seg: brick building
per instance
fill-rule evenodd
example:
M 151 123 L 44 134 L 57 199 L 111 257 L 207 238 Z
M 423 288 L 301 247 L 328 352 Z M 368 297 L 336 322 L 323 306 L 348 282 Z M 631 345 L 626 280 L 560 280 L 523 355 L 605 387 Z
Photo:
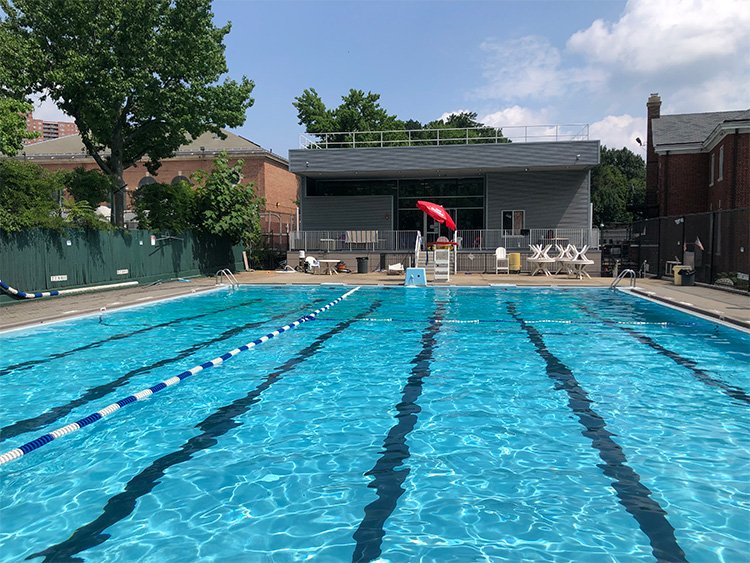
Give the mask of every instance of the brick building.
M 647 101 L 648 135 L 646 203 L 649 217 L 661 217 L 750 207 L 750 109 L 732 111 L 668 115 L 660 115 L 661 99 L 658 94 L 652 94 Z
M 26 116 L 26 127 L 28 131 L 34 132 L 40 134 L 36 138 L 24 140 L 24 144 L 28 145 L 70 135 L 77 135 L 79 131 L 75 123 L 71 122 L 49 121 L 33 118 L 33 114 L 29 113 Z
M 226 138 L 222 139 L 212 133 L 206 133 L 179 148 L 174 157 L 163 159 L 156 175 L 150 175 L 145 166 L 145 160 L 125 170 L 124 175 L 128 196 L 125 210 L 130 210 L 133 191 L 142 185 L 155 182 L 166 183 L 188 178 L 199 169 L 211 171 L 213 159 L 222 151 L 228 153 L 231 165 L 240 159 L 244 161 L 243 170 L 244 180 L 254 182 L 257 194 L 266 199 L 266 206 L 263 227 L 264 232 L 288 232 L 296 220 L 298 191 L 298 180 L 295 174 L 289 172 L 287 160 L 238 135 L 225 131 Z M 32 161 L 50 170 L 71 170 L 82 165 L 85 169 L 99 169 L 93 159 L 87 153 L 78 134 L 28 145 L 18 157 Z M 126 220 L 133 215 L 126 211 Z

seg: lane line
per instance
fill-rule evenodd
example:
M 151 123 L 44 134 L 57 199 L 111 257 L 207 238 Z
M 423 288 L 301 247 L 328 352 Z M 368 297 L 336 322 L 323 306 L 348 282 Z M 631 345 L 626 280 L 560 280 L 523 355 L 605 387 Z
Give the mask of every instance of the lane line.
M 612 438 L 613 434 L 606 429 L 606 420 L 593 410 L 593 402 L 577 380 L 571 370 L 549 351 L 542 336 L 536 328 L 527 322 L 518 314 L 515 303 L 508 302 L 506 306 L 509 313 L 521 326 L 535 347 L 538 354 L 545 361 L 547 375 L 557 384 L 556 389 L 565 391 L 568 396 L 568 405 L 584 429 L 581 433 L 591 440 L 591 445 L 598 453 L 604 463 L 599 465 L 606 476 L 612 479 L 612 485 L 622 505 L 634 517 L 643 533 L 648 537 L 656 561 L 686 562 L 685 554 L 678 544 L 674 534 L 675 530 L 667 519 L 667 512 L 655 501 L 651 498 L 652 492 L 642 483 L 639 474 L 627 464 L 627 459 L 621 447 Z
M 61 405 L 53 407 L 39 415 L 29 418 L 19 420 L 0 429 L 0 443 L 25 433 L 38 430 L 61 419 L 77 408 L 105 396 L 128 383 L 135 376 L 172 364 L 188 357 L 199 350 L 208 346 L 232 337 L 246 330 L 259 327 L 269 322 L 277 320 L 291 314 L 296 314 L 302 311 L 295 310 L 280 313 L 262 321 L 254 321 L 227 330 L 216 337 L 193 345 L 179 352 L 173 357 L 165 358 L 151 364 L 134 369 L 111 381 L 88 389 L 81 396 Z M 317 304 L 313 302 L 298 308 L 303 311 Z
M 392 426 L 383 442 L 383 452 L 373 468 L 366 473 L 374 478 L 367 486 L 374 489 L 378 498 L 366 506 L 364 517 L 353 535 L 356 544 L 352 557 L 353 562 L 372 561 L 379 558 L 382 552 L 382 541 L 385 534 L 384 527 L 385 523 L 395 509 L 399 498 L 404 492 L 402 485 L 411 469 L 403 464 L 411 456 L 406 438 L 417 424 L 417 416 L 421 409 L 417 403 L 422 392 L 424 379 L 431 375 L 431 364 L 436 343 L 436 336 L 440 329 L 440 322 L 428 324 L 421 338 L 422 349 L 412 361 L 413 367 L 402 392 L 401 400 L 396 406 L 396 424 Z M 444 312 L 444 305 L 439 303 L 435 313 L 435 319 L 441 319 Z
M 271 373 L 257 386 L 245 396 L 219 408 L 197 425 L 201 433 L 190 438 L 177 449 L 160 457 L 129 480 L 122 492 L 110 498 L 97 518 L 78 528 L 68 539 L 28 557 L 45 557 L 45 561 L 70 561 L 74 555 L 103 543 L 111 536 L 104 531 L 132 514 L 135 509 L 137 500 L 148 494 L 158 485 L 168 469 L 190 460 L 196 453 L 209 449 L 218 443 L 218 439 L 231 430 L 244 425 L 236 420 L 242 416 L 256 403 L 260 401 L 261 394 L 300 364 L 314 356 L 327 341 L 381 306 L 382 301 L 374 301 L 366 311 L 348 320 L 341 322 L 329 331 L 319 336 L 310 344 Z
M 253 348 L 269 340 L 306 322 L 313 320 L 321 313 L 326 311 L 348 297 L 361 288 L 356 287 L 323 307 L 291 323 L 255 340 L 228 352 L 218 357 L 196 366 L 149 388 L 140 391 L 64 427 L 55 430 L 0 455 L 0 465 L 10 462 L 38 449 L 56 439 L 85 427 L 98 421 L 127 405 L 144 399 L 166 388 L 177 384 L 189 377 L 197 374 L 204 370 L 217 366 L 237 355 Z

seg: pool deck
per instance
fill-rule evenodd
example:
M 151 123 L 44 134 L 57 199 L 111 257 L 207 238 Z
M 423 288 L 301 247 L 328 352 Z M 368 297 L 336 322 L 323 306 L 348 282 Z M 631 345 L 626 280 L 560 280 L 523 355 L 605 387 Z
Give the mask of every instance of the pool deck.
M 214 289 L 216 285 L 213 278 L 193 278 L 188 282 L 167 282 L 155 285 L 142 285 L 119 289 L 26 301 L 0 305 L 0 330 L 44 324 L 80 315 L 98 313 L 102 307 L 111 310 Z M 722 321 L 750 333 L 750 296 L 746 293 L 729 292 L 702 285 L 692 286 L 675 286 L 670 280 L 638 279 L 634 292 L 642 296 L 674 307 Z M 241 284 L 300 285 L 323 284 L 364 285 L 403 285 L 404 277 L 388 275 L 381 272 L 362 274 L 315 275 L 300 273 L 281 273 L 269 271 L 239 272 L 236 277 Z M 471 286 L 514 285 L 522 287 L 609 287 L 613 279 L 596 277 L 585 280 L 570 279 L 566 275 L 553 277 L 505 274 L 452 274 L 449 283 L 427 283 L 432 286 Z M 628 287 L 628 280 L 622 280 L 620 287 Z

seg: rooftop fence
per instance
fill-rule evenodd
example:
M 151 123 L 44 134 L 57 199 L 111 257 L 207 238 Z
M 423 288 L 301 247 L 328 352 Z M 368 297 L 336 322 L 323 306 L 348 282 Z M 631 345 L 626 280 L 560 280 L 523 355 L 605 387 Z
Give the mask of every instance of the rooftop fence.
M 589 140 L 589 124 L 560 124 L 555 125 L 511 126 L 499 128 L 491 127 L 395 130 L 306 133 L 300 135 L 300 148 L 308 149 L 425 146 L 516 143 L 574 141 Z

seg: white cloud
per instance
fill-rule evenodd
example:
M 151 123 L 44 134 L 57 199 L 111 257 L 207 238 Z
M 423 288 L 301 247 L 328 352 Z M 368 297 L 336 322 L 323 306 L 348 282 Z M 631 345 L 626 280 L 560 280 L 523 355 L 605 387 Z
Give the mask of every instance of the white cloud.
M 554 140 L 556 131 L 554 127 L 550 127 L 549 109 L 543 108 L 538 110 L 518 105 L 514 105 L 491 113 L 479 118 L 480 123 L 494 127 L 501 128 L 505 136 L 516 142 L 535 141 Z
M 624 65 L 629 72 L 644 73 L 653 73 L 699 63 L 710 66 L 711 62 L 724 65 L 734 52 L 750 46 L 750 7 L 746 0 L 672 0 L 668 1 L 630 0 L 621 18 L 613 23 L 597 20 L 587 29 L 574 33 L 568 41 L 568 48 L 607 65 Z
M 538 110 L 514 105 L 486 115 L 478 119 L 483 123 L 495 127 L 534 125 L 540 125 L 549 123 L 549 111 L 545 108 Z
M 644 152 L 635 139 L 640 138 L 644 144 L 646 143 L 647 121 L 645 117 L 634 117 L 625 113 L 624 115 L 609 115 L 589 126 L 589 138 L 593 140 L 600 140 L 602 146 L 616 149 L 627 148 L 645 158 Z
M 544 100 L 569 94 L 582 88 L 593 88 L 604 79 L 604 75 L 596 68 L 588 67 L 565 66 L 564 54 L 544 37 L 534 36 L 526 36 L 521 38 L 500 42 L 489 40 L 482 43 L 479 48 L 486 53 L 483 75 L 486 83 L 474 92 L 474 96 L 486 99 L 518 100 L 539 99 Z

